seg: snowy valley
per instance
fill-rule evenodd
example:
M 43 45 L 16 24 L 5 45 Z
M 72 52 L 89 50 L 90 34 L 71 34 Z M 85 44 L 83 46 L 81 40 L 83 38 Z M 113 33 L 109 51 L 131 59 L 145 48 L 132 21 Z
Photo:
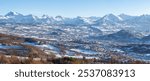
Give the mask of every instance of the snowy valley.
M 45 58 L 49 57 L 53 55 L 57 58 L 62 58 L 66 57 L 68 58 L 85 59 L 89 59 L 89 60 L 93 59 L 94 61 L 88 63 L 145 63 L 150 63 L 150 15 L 132 16 L 127 15 L 123 14 L 117 16 L 112 14 L 109 14 L 102 17 L 82 17 L 70 18 L 59 16 L 53 17 L 47 16 L 49 15 L 44 15 L 40 17 L 32 15 L 25 15 L 15 12 L 10 12 L 3 16 L 0 14 L 0 33 L 2 34 L 0 38 L 0 54 L 11 55 L 13 50 L 15 50 L 17 56 L 24 57 L 28 57 L 29 52 L 33 59 L 38 58 Z M 32 51 L 27 50 L 32 48 Z M 33 56 L 31 52 L 34 52 Z

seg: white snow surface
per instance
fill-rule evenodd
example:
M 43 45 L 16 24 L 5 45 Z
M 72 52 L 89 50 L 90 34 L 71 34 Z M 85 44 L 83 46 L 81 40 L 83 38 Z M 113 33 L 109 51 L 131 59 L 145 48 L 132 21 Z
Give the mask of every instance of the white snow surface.
M 79 49 L 71 49 L 69 50 L 73 51 L 85 54 L 99 54 L 96 52 L 91 50 Z

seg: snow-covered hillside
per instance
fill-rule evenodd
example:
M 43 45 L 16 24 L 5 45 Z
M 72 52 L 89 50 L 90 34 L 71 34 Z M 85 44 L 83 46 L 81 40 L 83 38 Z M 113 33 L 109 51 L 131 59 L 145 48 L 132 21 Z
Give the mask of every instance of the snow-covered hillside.
M 113 52 L 114 54 L 118 54 L 118 53 L 122 55 L 132 56 L 133 58 L 142 59 L 146 58 L 146 60 L 150 60 L 147 56 L 150 52 L 148 51 L 150 47 L 146 45 L 150 43 L 150 15 L 132 16 L 127 15 L 123 14 L 120 15 L 108 14 L 102 17 L 83 17 L 79 16 L 74 18 L 69 18 L 61 16 L 52 17 L 47 15 L 44 15 L 40 17 L 31 14 L 27 15 L 24 15 L 20 13 L 14 12 L 10 12 L 5 15 L 4 16 L 0 15 L 0 33 L 4 33 L 5 34 L 21 36 L 21 37 L 34 38 L 40 39 L 46 41 L 44 44 L 39 43 L 39 44 L 35 43 L 35 44 L 28 42 L 24 44 L 29 44 L 33 46 L 39 47 L 44 50 L 47 50 L 56 54 L 59 55 L 63 47 L 65 51 L 62 52 L 69 56 L 80 55 L 82 55 L 88 57 L 105 57 L 107 56 L 107 60 L 108 59 L 110 55 L 106 56 L 109 54 Z M 140 49 L 141 45 L 143 45 L 143 50 L 138 53 L 137 52 L 135 53 L 136 48 Z M 136 56 L 136 54 L 140 54 L 141 53 L 145 54 L 143 58 L 142 58 Z M 0 48 L 5 47 L 1 45 L 1 47 Z M 131 49 L 129 48 L 134 48 L 134 49 L 129 50 Z M 137 46 L 135 47 L 133 46 L 135 45 Z

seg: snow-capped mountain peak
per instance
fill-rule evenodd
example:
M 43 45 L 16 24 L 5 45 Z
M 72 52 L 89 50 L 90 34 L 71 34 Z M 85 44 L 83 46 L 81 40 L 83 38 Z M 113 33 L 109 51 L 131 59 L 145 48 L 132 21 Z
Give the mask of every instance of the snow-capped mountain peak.
M 11 11 L 9 12 L 4 16 L 6 17 L 10 16 L 14 16 L 23 15 L 17 12 L 13 12 Z
M 41 18 L 45 18 L 43 19 L 49 18 L 49 16 L 44 14 L 44 16 L 43 14 Z
M 103 20 L 108 21 L 118 21 L 122 20 L 122 18 L 118 16 L 116 16 L 112 14 L 107 14 L 109 15 L 105 15 L 103 18 Z
M 58 21 L 62 21 L 64 18 L 61 16 L 56 16 L 54 19 Z
M 34 19 L 35 20 L 40 18 L 31 14 L 28 15 L 24 16 L 25 17 L 30 19 Z

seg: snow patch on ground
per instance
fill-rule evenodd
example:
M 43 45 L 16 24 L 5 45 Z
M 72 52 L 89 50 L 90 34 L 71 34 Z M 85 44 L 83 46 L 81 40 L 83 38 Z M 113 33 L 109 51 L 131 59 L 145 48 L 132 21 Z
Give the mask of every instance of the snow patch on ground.
M 47 48 L 53 50 L 60 50 L 56 47 L 51 45 L 35 45 L 38 47 Z
M 71 49 L 69 50 L 73 51 L 85 54 L 99 54 L 96 52 L 91 50 L 79 49 Z

